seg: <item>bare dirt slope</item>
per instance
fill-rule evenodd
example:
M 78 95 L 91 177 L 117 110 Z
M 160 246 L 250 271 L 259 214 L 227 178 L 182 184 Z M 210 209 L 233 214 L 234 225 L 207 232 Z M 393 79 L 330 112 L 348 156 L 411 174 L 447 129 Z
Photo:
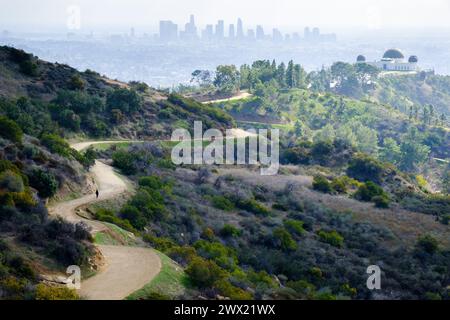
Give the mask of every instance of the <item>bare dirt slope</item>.
M 147 248 L 120 246 L 98 246 L 105 260 L 105 267 L 96 275 L 82 282 L 80 293 L 82 297 L 92 300 L 116 300 L 123 299 L 135 291 L 140 289 L 148 283 L 160 272 L 161 266 L 161 262 L 154 250 Z M 126 183 L 115 173 L 113 168 L 97 160 L 91 171 L 93 174 L 97 183 L 100 195 L 97 200 L 95 195 L 87 195 L 77 199 L 57 204 L 50 208 L 51 214 L 60 216 L 71 222 L 84 222 L 92 228 L 92 234 L 108 228 L 100 222 L 84 219 L 76 214 L 75 210 L 79 207 L 98 201 L 110 199 L 126 191 Z M 90 146 L 96 142 L 73 145 L 73 147 L 79 150 Z

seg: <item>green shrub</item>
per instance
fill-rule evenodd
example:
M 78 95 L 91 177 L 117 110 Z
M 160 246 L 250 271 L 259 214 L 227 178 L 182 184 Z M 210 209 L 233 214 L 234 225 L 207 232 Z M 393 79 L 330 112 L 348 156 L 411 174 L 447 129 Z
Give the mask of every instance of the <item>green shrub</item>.
M 23 133 L 21 129 L 17 123 L 3 116 L 0 116 L 0 137 L 7 139 L 15 143 L 19 143 L 22 141 Z
M 318 235 L 320 240 L 333 246 L 341 248 L 343 246 L 344 238 L 338 232 L 334 230 L 329 232 L 323 230 L 319 230 Z
M 333 145 L 331 141 L 319 141 L 313 145 L 311 153 L 314 159 L 315 159 L 321 162 L 325 160 L 329 157 L 331 156 L 333 149 Z
M 384 171 L 383 166 L 380 162 L 368 156 L 364 155 L 358 155 L 350 162 L 347 170 L 347 174 L 351 177 L 363 182 L 370 181 L 377 183 L 381 183 L 382 179 L 382 175 Z
M 55 134 L 44 134 L 41 138 L 41 143 L 48 149 L 52 152 L 67 158 L 71 157 L 74 153 L 74 151 L 66 141 L 62 138 Z
M 128 203 L 129 205 L 133 206 L 139 210 L 144 216 L 147 221 L 150 221 L 156 219 L 162 219 L 166 213 L 164 202 L 164 198 L 159 191 L 154 190 L 146 187 L 141 187 L 133 197 Z
M 204 240 L 200 240 L 194 243 L 194 247 L 197 251 L 199 255 L 205 258 L 213 260 L 216 263 L 221 267 L 231 271 L 235 271 L 238 261 L 236 253 L 233 249 L 226 246 L 219 242 L 209 242 Z
M 362 201 L 368 201 L 366 202 L 372 201 L 373 198 L 378 197 L 383 197 L 387 198 L 387 197 L 384 191 L 381 187 L 370 181 L 368 181 L 360 186 L 355 194 L 355 198 Z
M 147 221 L 144 215 L 136 208 L 132 206 L 128 205 L 121 209 L 120 214 L 121 218 L 129 221 L 133 227 L 139 230 L 143 230 L 147 224 Z
M 290 233 L 295 234 L 299 236 L 303 234 L 305 231 L 303 227 L 304 223 L 303 221 L 293 220 L 289 219 L 284 221 L 284 225 L 285 227 Z
M 319 176 L 315 176 L 313 180 L 313 189 L 324 193 L 332 193 L 333 191 L 333 189 L 331 185 L 327 179 L 325 177 L 318 175 Z
M 10 192 L 15 192 L 19 193 L 24 191 L 24 184 L 21 176 L 13 172 L 8 170 L 0 174 L 0 189 L 5 189 Z
M 214 287 L 218 289 L 221 295 L 222 295 L 231 299 L 232 300 L 250 300 L 253 298 L 251 293 L 247 292 L 242 289 L 231 284 L 229 280 L 223 279 L 222 279 L 215 282 Z
M 388 208 L 390 203 L 389 198 L 385 195 L 381 196 L 376 196 L 372 198 L 372 200 L 377 208 Z
M 293 251 L 297 250 L 298 246 L 296 241 L 295 241 L 287 230 L 283 228 L 276 228 L 273 233 L 274 238 L 278 241 L 280 246 L 282 250 L 287 251 Z
M 347 185 L 345 179 L 342 178 L 344 177 L 340 177 L 333 179 L 331 183 L 331 188 L 338 193 L 347 193 Z
M 253 213 L 258 214 L 265 216 L 269 215 L 270 214 L 270 210 L 266 207 L 254 199 L 238 199 L 235 203 L 236 206 L 241 209 L 246 210 Z
M 213 206 L 221 210 L 228 211 L 232 211 L 234 208 L 234 204 L 230 200 L 223 196 L 213 196 L 212 199 Z
M 316 291 L 316 287 L 312 284 L 304 280 L 300 280 L 296 281 L 287 281 L 286 286 L 305 296 L 306 298 L 310 298 L 314 295 Z
M 220 231 L 220 235 L 224 237 L 236 237 L 240 236 L 241 232 L 240 230 L 233 226 L 228 224 L 226 224 Z
M 136 173 L 137 169 L 134 162 L 134 155 L 124 150 L 120 150 L 113 153 L 112 158 L 113 162 L 113 166 L 121 170 L 124 174 L 128 175 L 132 175 Z
M 35 62 L 31 60 L 27 60 L 20 63 L 20 71 L 24 74 L 30 76 L 36 76 L 38 73 L 38 66 Z
M 417 248 L 422 250 L 430 254 L 433 254 L 438 251 L 439 245 L 438 241 L 435 238 L 430 235 L 424 235 L 418 239 L 416 246 Z
M 207 260 L 199 257 L 195 257 L 191 262 L 186 269 L 186 273 L 190 278 L 193 284 L 200 288 L 207 288 L 213 286 L 213 284 L 222 279 L 226 277 L 227 273 L 215 263 L 213 261 Z
M 36 286 L 35 292 L 35 296 L 36 300 L 79 300 L 80 298 L 76 291 L 72 289 L 65 287 L 56 287 L 48 286 L 42 283 Z
M 108 92 L 107 96 L 106 105 L 109 110 L 117 109 L 122 111 L 123 113 L 128 114 L 136 112 L 140 110 L 142 106 L 142 99 L 134 90 L 130 90 L 123 88 L 119 88 Z
M 128 220 L 121 219 L 121 218 L 116 216 L 113 212 L 105 209 L 100 209 L 95 212 L 95 219 L 101 221 L 107 222 L 118 226 L 123 229 L 133 233 L 137 233 L 136 229 L 134 228 Z
M 138 182 L 140 186 L 145 187 L 147 187 L 154 190 L 159 190 L 163 188 L 166 184 L 162 181 L 160 177 L 155 175 L 151 176 L 141 177 Z
M 76 74 L 72 76 L 69 82 L 69 85 L 70 89 L 75 90 L 83 90 L 85 86 L 85 84 L 81 77 L 77 74 Z
M 49 198 L 56 194 L 57 190 L 58 190 L 59 184 L 54 175 L 48 172 L 44 171 L 40 169 L 33 169 L 29 175 L 29 182 L 31 186 L 37 190 L 40 197 L 43 198 Z

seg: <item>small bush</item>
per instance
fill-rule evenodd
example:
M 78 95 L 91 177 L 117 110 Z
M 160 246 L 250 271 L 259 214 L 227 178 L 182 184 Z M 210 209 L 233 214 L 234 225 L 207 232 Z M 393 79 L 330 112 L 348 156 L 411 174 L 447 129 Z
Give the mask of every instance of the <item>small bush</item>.
M 313 189 L 324 193 L 332 193 L 333 191 L 333 189 L 331 185 L 328 180 L 324 177 L 319 175 L 320 176 L 315 176 L 313 182 Z
M 372 200 L 377 208 L 388 208 L 390 202 L 387 196 L 376 196 L 372 198 Z
M 34 169 L 29 176 L 29 182 L 31 186 L 37 190 L 41 198 L 49 198 L 56 194 L 59 186 L 58 182 L 53 174 L 44 171 L 40 169 Z
M 205 288 L 213 286 L 214 283 L 226 277 L 226 272 L 215 263 L 213 261 L 207 260 L 199 257 L 195 257 L 186 269 L 186 273 L 190 278 L 193 284 L 201 288 Z
M 231 211 L 234 209 L 234 205 L 232 201 L 223 196 L 214 196 L 212 199 L 213 206 L 221 210 L 227 211 Z
M 329 232 L 322 230 L 321 229 L 318 233 L 320 240 L 333 246 L 340 248 L 343 246 L 344 239 L 338 232 L 334 230 Z
M 276 228 L 273 233 L 274 238 L 278 241 L 280 246 L 282 250 L 287 251 L 296 251 L 298 246 L 296 241 L 295 241 L 287 230 L 283 228 Z
M 421 237 L 420 237 L 417 242 L 416 247 L 430 254 L 434 254 L 438 249 L 439 248 L 439 244 L 437 240 L 433 237 L 430 235 L 425 235 Z
M 128 175 L 132 175 L 136 173 L 137 169 L 134 162 L 134 155 L 126 151 L 120 150 L 112 154 L 113 166 L 121 170 L 124 174 Z
M 339 177 L 332 180 L 331 184 L 331 188 L 338 193 L 347 193 L 347 186 L 345 180 Z
M 0 137 L 2 137 L 11 141 L 15 143 L 19 143 L 21 142 L 23 137 L 23 133 L 21 129 L 17 123 L 3 116 L 0 116 Z
M 129 205 L 128 205 L 121 209 L 120 214 L 121 218 L 129 221 L 133 227 L 139 230 L 143 230 L 147 224 L 147 221 L 145 217 L 142 213 L 141 211 L 134 207 Z
M 381 187 L 370 181 L 369 181 L 360 186 L 356 193 L 355 194 L 355 198 L 362 201 L 367 201 L 367 202 L 371 201 L 375 197 L 387 197 L 384 191 Z
M 241 232 L 240 230 L 233 226 L 228 224 L 226 224 L 220 231 L 220 235 L 224 237 L 236 237 L 240 236 Z
M 15 192 L 19 193 L 24 191 L 24 184 L 21 176 L 13 172 L 8 170 L 0 174 L 0 189 L 5 189 L 10 192 Z
M 69 82 L 69 85 L 70 89 L 75 90 L 83 90 L 85 86 L 85 84 L 84 82 L 78 74 L 72 76 Z
M 52 287 L 41 283 L 36 286 L 35 293 L 36 300 L 79 300 L 80 298 L 75 290 L 64 287 Z
M 253 199 L 238 199 L 235 204 L 238 208 L 249 211 L 250 212 L 261 215 L 266 216 L 270 214 L 270 210 L 266 207 L 255 200 Z
M 289 219 L 284 221 L 284 225 L 287 230 L 291 233 L 295 234 L 299 236 L 302 235 L 305 231 L 303 227 L 304 223 L 304 222 L 296 220 L 291 220 Z
M 363 182 L 370 181 L 377 183 L 381 183 L 382 175 L 384 171 L 383 166 L 380 162 L 368 156 L 364 155 L 357 155 L 350 163 L 347 172 L 349 176 Z

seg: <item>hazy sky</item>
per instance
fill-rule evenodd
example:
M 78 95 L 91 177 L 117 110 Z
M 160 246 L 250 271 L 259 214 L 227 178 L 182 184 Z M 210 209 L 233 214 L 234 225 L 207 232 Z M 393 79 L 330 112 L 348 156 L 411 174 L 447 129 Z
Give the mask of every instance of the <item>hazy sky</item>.
M 338 28 L 336 29 L 350 28 L 382 30 L 397 28 L 404 29 L 450 28 L 450 0 L 311 0 L 307 1 L 299 0 L 30 0 L 0 0 L 0 29 L 16 29 L 34 31 L 62 30 L 67 29 L 67 25 L 73 25 L 74 5 L 80 8 L 81 31 L 97 30 L 110 28 L 115 31 L 134 26 L 138 32 L 156 31 L 159 19 L 169 19 L 183 25 L 191 13 L 196 15 L 197 22 L 201 26 L 214 23 L 220 18 L 225 20 L 227 24 L 235 22 L 238 17 L 243 18 L 246 29 L 260 23 L 267 27 L 277 26 L 285 29 L 302 28 L 307 25 L 323 27 L 327 29 Z

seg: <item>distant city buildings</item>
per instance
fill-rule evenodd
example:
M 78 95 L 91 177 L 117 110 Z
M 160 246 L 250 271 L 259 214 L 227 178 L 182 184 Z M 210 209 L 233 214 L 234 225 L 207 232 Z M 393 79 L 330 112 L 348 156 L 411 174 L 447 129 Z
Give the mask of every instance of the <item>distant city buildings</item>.
M 319 28 L 315 27 L 311 29 L 307 26 L 304 30 L 303 39 L 297 31 L 292 34 L 284 34 L 277 28 L 273 28 L 272 33 L 266 34 L 262 25 L 257 25 L 256 30 L 251 28 L 245 31 L 243 22 L 241 18 L 237 19 L 237 24 L 229 24 L 226 35 L 225 20 L 219 20 L 215 25 L 209 24 L 200 32 L 195 23 L 195 17 L 191 14 L 189 22 L 185 23 L 184 30 L 178 30 L 178 25 L 169 20 L 160 21 L 159 40 L 163 42 L 172 42 L 177 40 L 186 41 L 193 41 L 201 39 L 203 41 L 222 41 L 226 39 L 230 41 L 237 41 L 241 42 L 248 41 L 272 41 L 276 43 L 282 43 L 283 41 L 291 43 L 310 42 L 333 42 L 337 39 L 336 34 L 322 34 Z
M 308 26 L 304 30 L 304 40 L 308 42 L 333 42 L 337 40 L 337 38 L 336 34 L 332 33 L 333 34 L 321 34 L 320 29 L 316 27 L 311 30 Z
M 176 41 L 178 38 L 178 25 L 176 24 L 171 21 L 160 21 L 160 30 L 159 34 L 160 40 L 165 42 L 172 41 Z
M 194 15 L 192 15 L 190 16 L 190 20 L 189 22 L 185 24 L 185 28 L 183 32 L 182 30 L 180 33 L 180 39 L 190 41 L 195 40 L 199 37 L 198 36 L 197 28 L 195 24 L 195 19 Z

